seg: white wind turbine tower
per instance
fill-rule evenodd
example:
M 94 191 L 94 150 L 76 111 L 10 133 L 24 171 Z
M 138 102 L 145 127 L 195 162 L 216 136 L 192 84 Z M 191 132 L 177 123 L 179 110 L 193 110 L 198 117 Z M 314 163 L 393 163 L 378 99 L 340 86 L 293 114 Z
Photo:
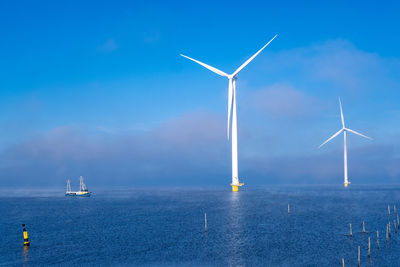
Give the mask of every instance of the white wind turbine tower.
M 231 113 L 232 111 L 232 127 L 231 131 L 232 151 L 232 181 L 231 185 L 234 192 L 238 191 L 239 187 L 244 184 L 239 182 L 238 173 L 238 155 L 237 132 L 237 122 L 236 99 L 236 82 L 238 73 L 252 61 L 272 40 L 276 38 L 277 34 L 266 44 L 256 53 L 241 65 L 236 71 L 231 74 L 228 74 L 222 71 L 211 66 L 189 57 L 182 54 L 180 55 L 197 63 L 219 75 L 225 77 L 229 79 L 228 100 L 228 118 L 227 135 L 229 140 L 230 127 Z
M 341 115 L 342 129 L 340 130 L 323 143 L 318 147 L 320 148 L 338 135 L 343 132 L 344 136 L 344 186 L 347 187 L 351 183 L 348 181 L 348 177 L 347 158 L 347 145 L 346 136 L 347 132 L 349 132 L 363 137 L 368 139 L 373 140 L 373 139 L 360 133 L 345 127 L 344 117 L 343 114 L 341 102 L 340 97 L 339 98 L 340 111 Z

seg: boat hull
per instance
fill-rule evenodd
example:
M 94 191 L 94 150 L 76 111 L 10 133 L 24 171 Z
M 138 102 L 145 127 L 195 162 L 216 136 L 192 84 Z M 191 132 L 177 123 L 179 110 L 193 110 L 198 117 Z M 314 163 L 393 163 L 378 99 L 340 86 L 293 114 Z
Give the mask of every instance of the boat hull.
M 91 193 L 89 192 L 68 192 L 64 195 L 66 196 L 77 197 L 90 197 L 91 195 Z

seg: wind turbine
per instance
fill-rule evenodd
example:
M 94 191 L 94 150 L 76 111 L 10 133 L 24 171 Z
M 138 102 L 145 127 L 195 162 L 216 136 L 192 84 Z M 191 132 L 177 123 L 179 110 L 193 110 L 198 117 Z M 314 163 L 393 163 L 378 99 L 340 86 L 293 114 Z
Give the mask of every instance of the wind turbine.
M 237 122 L 236 99 L 236 82 L 238 73 L 252 61 L 259 53 L 275 39 L 277 35 L 276 35 L 256 53 L 241 65 L 236 71 L 231 74 L 228 74 L 218 69 L 194 59 L 184 55 L 180 54 L 181 56 L 193 61 L 199 64 L 217 74 L 224 77 L 228 78 L 229 82 L 228 91 L 228 110 L 227 133 L 228 141 L 229 139 L 229 134 L 231 130 L 232 154 L 232 182 L 231 184 L 233 192 L 237 192 L 240 186 L 245 185 L 239 182 L 238 173 L 238 155 L 237 132 Z M 230 123 L 231 119 L 232 119 L 232 127 L 230 130 Z M 231 111 L 232 113 L 232 118 L 231 118 Z
M 340 97 L 339 98 L 340 111 L 341 115 L 342 129 L 337 132 L 327 140 L 318 147 L 320 148 L 338 135 L 343 132 L 344 136 L 344 187 L 349 187 L 347 186 L 351 183 L 348 181 L 348 177 L 347 158 L 347 143 L 346 138 L 347 132 L 349 132 L 363 137 L 368 139 L 373 140 L 373 139 L 360 133 L 345 127 L 344 117 L 343 114 L 341 102 Z

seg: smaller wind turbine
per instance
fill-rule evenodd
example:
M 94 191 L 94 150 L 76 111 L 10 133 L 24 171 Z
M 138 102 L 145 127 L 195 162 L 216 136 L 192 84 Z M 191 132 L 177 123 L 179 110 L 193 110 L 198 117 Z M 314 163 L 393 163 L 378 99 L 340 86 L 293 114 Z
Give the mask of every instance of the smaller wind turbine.
M 342 129 L 340 130 L 323 143 L 318 147 L 320 148 L 324 145 L 343 132 L 344 136 L 344 186 L 347 187 L 351 183 L 348 181 L 348 177 L 347 158 L 347 145 L 346 136 L 347 132 L 349 132 L 363 137 L 368 139 L 373 140 L 373 139 L 360 133 L 345 127 L 344 117 L 343 114 L 341 102 L 340 97 L 339 98 L 340 111 L 341 115 Z

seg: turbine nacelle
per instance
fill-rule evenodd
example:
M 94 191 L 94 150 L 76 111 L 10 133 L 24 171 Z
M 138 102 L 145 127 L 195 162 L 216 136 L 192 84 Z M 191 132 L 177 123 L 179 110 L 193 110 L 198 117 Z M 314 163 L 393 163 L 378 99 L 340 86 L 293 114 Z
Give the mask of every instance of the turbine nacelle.
M 333 139 L 337 136 L 342 132 L 349 132 L 360 136 L 368 139 L 373 140 L 373 138 L 367 136 L 360 133 L 356 131 L 345 127 L 343 112 L 340 98 L 339 96 L 340 113 L 341 115 L 342 129 L 337 132 L 327 140 L 319 146 L 319 148 L 321 147 Z

